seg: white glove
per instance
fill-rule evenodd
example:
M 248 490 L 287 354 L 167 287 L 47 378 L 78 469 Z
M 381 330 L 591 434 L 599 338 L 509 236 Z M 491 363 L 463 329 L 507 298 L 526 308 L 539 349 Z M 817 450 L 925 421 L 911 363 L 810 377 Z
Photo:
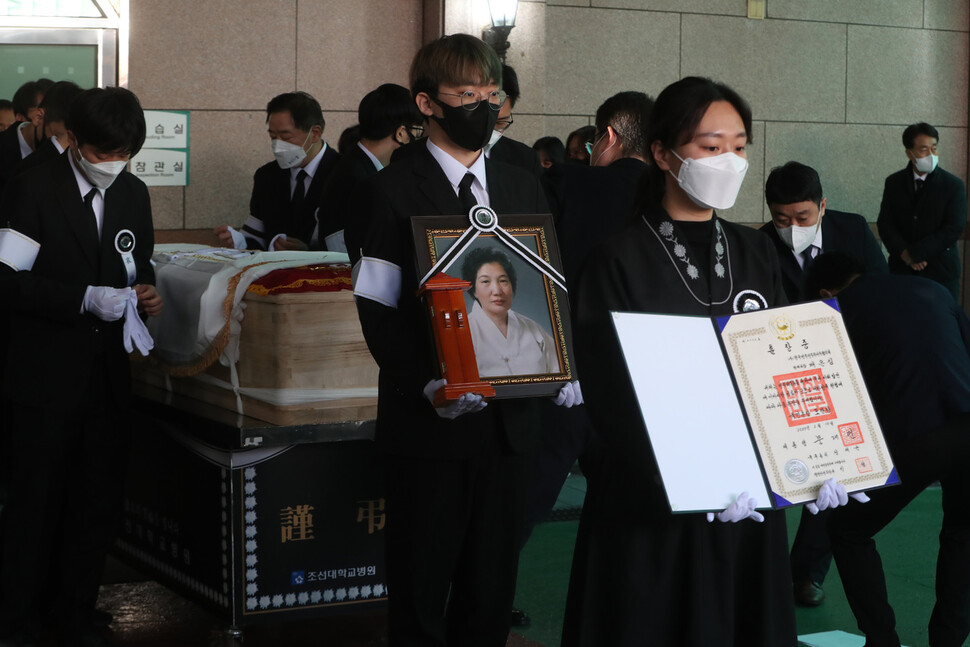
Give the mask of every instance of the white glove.
M 127 352 L 131 353 L 136 347 L 143 356 L 147 356 L 154 346 L 153 340 L 146 326 L 138 314 L 137 310 L 138 300 L 137 294 L 132 290 L 126 302 L 125 311 L 125 319 L 123 327 L 123 336 L 124 346 Z
M 452 420 L 463 414 L 471 412 L 476 412 L 485 408 L 488 404 L 484 400 L 482 395 L 471 393 L 464 393 L 457 400 L 443 407 L 435 407 L 436 413 L 441 417 L 447 419 Z M 433 404 L 434 398 L 434 394 L 443 386 L 447 384 L 447 380 L 443 379 L 430 381 L 423 389 L 425 397 Z
M 555 405 L 570 408 L 584 403 L 579 381 L 574 381 L 564 385 L 553 400 Z
M 812 515 L 817 515 L 819 511 L 844 506 L 848 503 L 848 499 L 851 498 L 861 503 L 865 503 L 869 501 L 869 497 L 863 492 L 854 493 L 850 495 L 846 492 L 844 485 L 837 483 L 834 478 L 830 478 L 822 484 L 815 502 L 806 503 L 805 506 Z
M 83 297 L 81 312 L 88 312 L 107 322 L 115 321 L 121 318 L 124 313 L 129 296 L 133 291 L 130 287 L 122 288 L 114 288 L 106 286 L 88 286 Z
M 227 231 L 231 234 L 234 249 L 241 250 L 247 249 L 247 244 L 245 236 L 239 231 L 230 226 L 227 226 Z
M 275 244 L 277 240 L 281 240 L 286 241 L 288 237 L 286 233 L 280 233 L 273 237 L 269 242 L 267 246 L 267 251 L 275 251 Z
M 707 513 L 707 518 L 708 522 L 712 522 L 716 517 L 719 521 L 727 523 L 728 522 L 734 523 L 749 518 L 757 522 L 764 522 L 764 516 L 755 510 L 757 504 L 756 500 L 745 491 L 738 495 L 737 499 L 723 511 L 716 513 Z

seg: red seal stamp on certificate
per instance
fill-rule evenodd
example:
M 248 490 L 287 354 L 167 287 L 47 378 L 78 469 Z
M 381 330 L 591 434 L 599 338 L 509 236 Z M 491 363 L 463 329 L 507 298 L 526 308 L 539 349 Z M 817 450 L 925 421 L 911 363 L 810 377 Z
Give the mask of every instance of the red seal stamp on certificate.
M 838 426 L 838 428 L 843 445 L 847 447 L 854 445 L 862 444 L 864 441 L 859 424 L 857 422 L 853 422 Z
M 859 473 L 865 473 L 873 471 L 873 466 L 871 461 L 868 457 L 856 458 L 855 461 Z
M 789 426 L 793 427 L 837 418 L 823 373 L 821 369 L 810 370 L 774 376 L 775 386 Z

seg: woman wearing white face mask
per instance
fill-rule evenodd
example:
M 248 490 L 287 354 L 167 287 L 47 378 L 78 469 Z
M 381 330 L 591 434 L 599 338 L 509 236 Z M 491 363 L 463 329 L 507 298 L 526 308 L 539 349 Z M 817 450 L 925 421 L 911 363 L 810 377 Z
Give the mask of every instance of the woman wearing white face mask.
M 604 449 L 588 489 L 572 572 L 563 639 L 564 647 L 603 645 L 630 646 L 645 644 L 684 647 L 795 647 L 796 639 L 784 514 L 765 510 L 764 521 L 746 496 L 710 521 L 704 513 L 672 515 L 630 383 L 617 377 L 626 373 L 609 314 L 610 310 L 697 315 L 722 315 L 786 303 L 776 255 L 771 242 L 760 232 L 719 219 L 715 211 L 733 206 L 747 167 L 745 150 L 751 134 L 751 112 L 745 101 L 727 86 L 691 76 L 669 86 L 658 97 L 650 116 L 647 134 L 653 163 L 643 181 L 638 211 L 629 225 L 592 252 L 575 289 L 577 360 L 594 393 L 585 400 Z

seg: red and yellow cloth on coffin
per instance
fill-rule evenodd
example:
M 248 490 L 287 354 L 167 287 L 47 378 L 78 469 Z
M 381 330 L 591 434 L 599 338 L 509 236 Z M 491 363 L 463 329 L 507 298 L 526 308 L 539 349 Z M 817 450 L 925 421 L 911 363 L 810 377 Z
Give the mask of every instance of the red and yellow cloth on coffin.
M 346 264 L 317 264 L 300 267 L 279 269 L 252 282 L 249 286 L 247 291 L 264 296 L 283 294 L 311 292 L 333 292 L 341 290 L 352 290 L 351 279 L 351 266 Z

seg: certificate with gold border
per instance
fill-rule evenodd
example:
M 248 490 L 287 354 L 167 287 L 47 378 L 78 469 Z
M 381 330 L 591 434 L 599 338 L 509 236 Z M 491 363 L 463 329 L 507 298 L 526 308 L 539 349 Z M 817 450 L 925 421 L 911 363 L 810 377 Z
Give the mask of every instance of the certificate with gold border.
M 772 492 L 778 506 L 814 500 L 820 484 L 832 476 L 850 492 L 874 488 L 898 481 L 891 458 L 835 301 L 819 301 L 719 318 L 720 335 Z
M 815 500 L 821 483 L 833 477 L 851 493 L 899 482 L 835 301 L 819 301 L 715 318 L 612 312 L 613 322 L 672 512 L 721 510 L 744 490 L 757 499 L 760 508 L 779 508 Z

